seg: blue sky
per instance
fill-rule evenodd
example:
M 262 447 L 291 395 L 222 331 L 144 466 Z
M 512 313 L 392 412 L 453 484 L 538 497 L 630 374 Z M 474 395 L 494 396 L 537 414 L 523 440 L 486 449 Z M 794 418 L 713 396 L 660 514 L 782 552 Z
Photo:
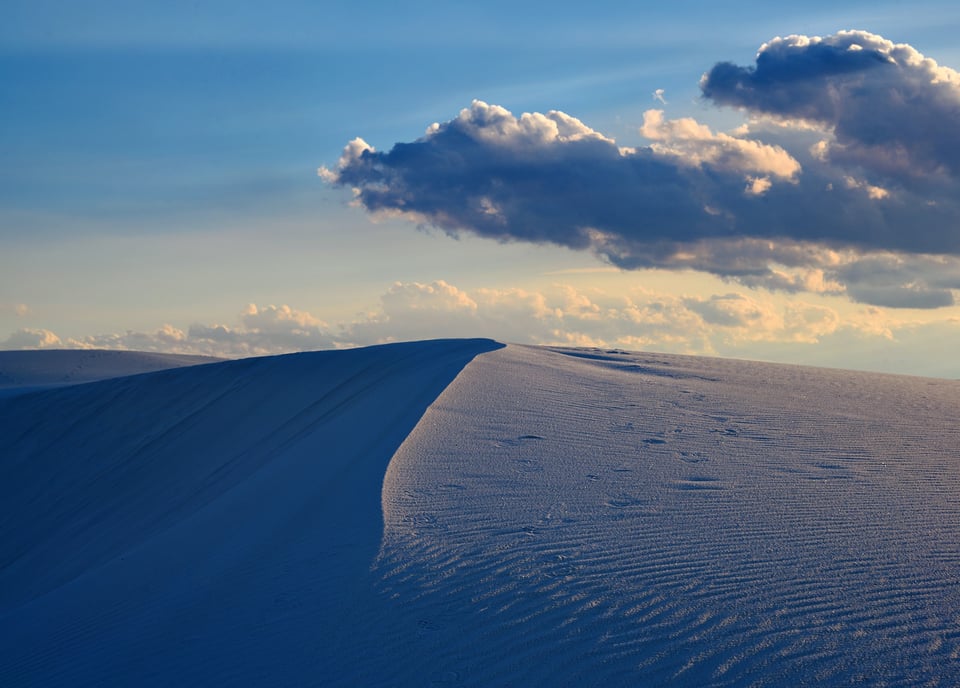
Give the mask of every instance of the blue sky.
M 947 199 L 956 178 L 950 160 L 910 159 L 941 166 L 900 178 L 883 168 L 853 119 L 822 122 L 814 134 L 753 121 L 771 101 L 734 102 L 719 82 L 707 98 L 699 80 L 719 62 L 753 67 L 760 46 L 781 35 L 829 36 L 853 28 L 907 45 L 947 68 L 960 69 L 960 10 L 948 2 L 812 2 L 791 11 L 765 3 L 672 2 L 655 7 L 624 3 L 417 3 L 37 2 L 7 2 L 0 32 L 0 152 L 0 346 L 126 346 L 235 355 L 414 338 L 485 335 L 513 341 L 613 346 L 957 376 L 960 366 L 952 360 L 960 310 L 953 302 L 956 217 L 944 199 L 916 227 L 888 199 L 919 198 L 934 184 Z M 679 247 L 667 258 L 650 259 L 651 238 L 617 224 L 603 245 L 551 235 L 562 222 L 541 210 L 564 207 L 548 170 L 536 194 L 510 196 L 525 205 L 522 233 L 517 215 L 505 215 L 503 232 L 492 234 L 464 215 L 452 224 L 440 220 L 470 200 L 453 188 L 419 214 L 354 199 L 349 187 L 379 188 L 372 176 L 334 184 L 317 176 L 318 166 L 337 173 L 344 145 L 358 136 L 379 153 L 422 138 L 429 124 L 453 122 L 476 99 L 512 114 L 562 112 L 621 148 L 654 150 L 687 178 L 690 156 L 705 156 L 697 174 L 715 181 L 730 162 L 709 157 L 716 141 L 690 138 L 690 118 L 716 136 L 723 132 L 789 153 L 804 170 L 792 176 L 741 157 L 738 193 L 747 179 L 768 207 L 816 177 L 806 151 L 825 131 L 838 132 L 832 154 L 846 194 L 811 220 L 837 230 L 830 248 L 857 252 L 824 272 L 825 259 L 794 265 L 796 281 L 818 271 L 841 286 L 778 288 L 768 280 L 731 273 L 728 248 Z M 603 208 L 646 209 L 620 177 L 588 192 Z M 872 131 L 949 128 L 934 107 L 929 118 L 872 119 Z M 787 211 L 755 215 L 751 239 L 811 206 L 798 191 Z M 890 192 L 878 230 L 867 196 Z M 436 188 L 456 180 L 420 166 L 413 171 Z M 903 136 L 906 152 L 954 149 Z M 728 212 L 756 213 L 761 204 L 741 199 Z M 412 178 L 406 169 L 392 198 L 409 195 Z M 666 224 L 666 237 L 690 227 Z M 463 179 L 485 180 L 483 166 Z

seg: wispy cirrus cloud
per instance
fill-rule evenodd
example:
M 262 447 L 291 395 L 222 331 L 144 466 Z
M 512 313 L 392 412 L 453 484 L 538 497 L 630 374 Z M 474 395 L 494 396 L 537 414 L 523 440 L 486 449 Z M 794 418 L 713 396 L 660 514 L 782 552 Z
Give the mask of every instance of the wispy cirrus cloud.
M 822 38 L 797 36 L 775 39 L 761 46 L 755 67 L 718 63 L 700 81 L 706 100 L 742 109 L 748 116 L 776 117 L 783 132 L 802 132 L 805 136 L 767 141 L 748 127 L 725 134 L 691 118 L 668 119 L 661 109 L 648 110 L 640 130 L 650 145 L 629 148 L 561 111 L 515 115 L 504 108 L 477 100 L 452 120 L 431 125 L 422 138 L 379 152 L 359 138 L 349 143 L 334 169 L 319 169 L 326 182 L 353 189 L 356 204 L 374 214 L 396 215 L 455 234 L 466 232 L 503 241 L 550 243 L 590 252 L 623 269 L 699 269 L 752 287 L 845 294 L 856 301 L 894 307 L 933 308 L 952 304 L 960 270 L 960 136 L 955 117 L 960 107 L 960 75 L 908 47 L 859 30 Z M 882 272 L 869 272 L 878 263 L 886 266 Z

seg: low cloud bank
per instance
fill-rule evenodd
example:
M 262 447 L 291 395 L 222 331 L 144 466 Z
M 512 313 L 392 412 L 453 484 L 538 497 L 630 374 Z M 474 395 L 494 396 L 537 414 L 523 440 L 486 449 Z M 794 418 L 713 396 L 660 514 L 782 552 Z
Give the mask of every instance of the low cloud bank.
M 684 296 L 636 288 L 618 294 L 560 284 L 539 291 L 514 288 L 464 290 L 440 280 L 427 283 L 395 283 L 381 296 L 379 306 L 351 322 L 328 324 L 309 313 L 284 306 L 247 306 L 237 315 L 235 325 L 195 324 L 183 330 L 168 324 L 154 331 L 63 338 L 46 329 L 22 329 L 0 343 L 0 349 L 97 348 L 240 357 L 444 337 L 490 337 L 501 341 L 545 345 L 591 346 L 766 359 L 944 375 L 960 375 L 942 355 L 931 356 L 928 366 L 905 353 L 908 345 L 919 351 L 933 350 L 960 334 L 960 323 L 946 320 L 926 324 L 894 318 L 880 309 L 866 306 L 856 318 L 843 317 L 833 308 L 795 298 L 787 302 L 756 291 L 735 291 L 707 296 Z
M 563 112 L 513 114 L 505 108 L 476 100 L 451 121 L 431 124 L 422 138 L 379 152 L 359 138 L 349 142 L 334 169 L 320 168 L 320 176 L 332 185 L 351 188 L 357 204 L 374 215 L 399 216 L 455 234 L 466 232 L 502 241 L 549 243 L 591 252 L 622 269 L 698 269 L 750 286 L 781 290 L 844 293 L 857 302 L 893 307 L 933 308 L 954 304 L 954 290 L 960 288 L 960 134 L 956 124 L 960 103 L 960 75 L 910 48 L 863 31 L 848 31 L 824 38 L 799 36 L 775 39 L 761 46 L 755 67 L 718 63 L 700 80 L 704 97 L 719 105 L 740 108 L 749 118 L 776 122 L 767 127 L 749 125 L 731 133 L 717 132 L 691 118 L 669 119 L 660 108 L 647 111 L 640 131 L 650 145 L 629 148 Z M 776 128 L 776 142 L 759 138 Z M 882 262 L 882 279 L 868 269 Z
M 130 331 L 86 336 L 81 338 L 62 338 L 48 329 L 22 328 L 0 342 L 0 349 L 51 349 L 62 348 L 135 350 L 150 352 L 195 354 L 228 357 L 244 357 L 298 351 L 334 348 L 338 343 L 327 331 L 328 327 L 325 323 L 304 312 L 294 310 L 287 306 L 273 306 L 259 307 L 251 303 L 239 315 L 240 327 L 234 327 L 218 324 L 194 324 L 185 330 L 166 324 L 152 332 Z

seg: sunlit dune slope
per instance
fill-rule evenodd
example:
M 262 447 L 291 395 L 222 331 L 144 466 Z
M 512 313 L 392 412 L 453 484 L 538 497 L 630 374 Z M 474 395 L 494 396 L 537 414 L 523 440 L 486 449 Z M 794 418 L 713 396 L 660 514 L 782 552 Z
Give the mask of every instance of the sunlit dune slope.
M 579 350 L 548 350 L 513 346 L 476 358 L 440 397 L 391 461 L 384 489 L 386 528 L 376 582 L 397 609 L 397 625 L 384 633 L 406 660 L 392 668 L 398 685 L 416 685 L 420 675 L 472 685 L 765 686 L 804 685 L 960 685 L 960 433 L 956 423 L 960 386 L 957 382 L 715 359 Z

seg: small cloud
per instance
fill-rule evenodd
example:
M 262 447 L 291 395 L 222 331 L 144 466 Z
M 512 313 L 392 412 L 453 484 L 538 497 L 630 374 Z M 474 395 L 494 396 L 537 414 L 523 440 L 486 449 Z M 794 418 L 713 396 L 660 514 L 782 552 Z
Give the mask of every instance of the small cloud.
M 941 256 L 903 256 L 887 253 L 861 257 L 836 267 L 835 275 L 847 285 L 847 292 L 853 300 L 862 303 L 891 308 L 910 308 L 931 309 L 955 305 L 954 291 L 960 289 L 960 259 Z
M 654 100 L 666 106 L 667 102 L 664 97 L 665 91 L 663 88 L 658 88 L 653 92 L 652 96 Z
M 546 275 L 562 275 L 589 274 L 620 273 L 621 269 L 611 266 L 607 266 L 597 265 L 597 266 L 577 268 L 571 268 L 547 271 L 542 274 Z
M 443 280 L 439 280 L 429 284 L 396 282 L 382 299 L 386 311 L 390 313 L 436 313 L 440 314 L 471 313 L 477 310 L 477 303 L 464 292 Z
M 708 299 L 694 298 L 686 299 L 684 303 L 692 310 L 701 315 L 708 324 L 730 327 L 748 327 L 762 322 L 771 315 L 770 311 L 759 306 L 757 302 L 741 294 L 732 293 L 724 295 L 714 295 Z
M 241 327 L 237 328 L 217 324 L 213 325 L 194 324 L 190 326 L 186 338 L 186 344 L 212 350 L 219 350 L 231 356 L 245 356 L 331 348 L 335 343 L 326 323 L 307 312 L 295 310 L 287 305 L 276 306 L 272 305 L 260 307 L 255 304 L 249 304 L 240 314 Z
M 811 156 L 815 159 L 821 162 L 827 162 L 829 157 L 829 150 L 830 144 L 828 140 L 823 139 L 818 141 L 810 147 L 809 151 Z
M 889 197 L 889 191 L 879 186 L 872 185 L 865 181 L 856 179 L 851 176 L 846 176 L 844 180 L 848 188 L 853 189 L 862 189 L 871 200 L 881 200 Z
M 339 173 L 361 159 L 365 152 L 374 152 L 373 147 L 368 144 L 360 137 L 356 137 L 346 145 L 339 160 L 335 171 L 322 166 L 318 168 L 318 176 L 325 181 L 333 183 L 338 179 Z
M 407 283 L 395 282 L 381 298 L 379 311 L 368 315 L 344 327 L 341 336 L 351 344 L 371 344 L 410 339 L 484 336 L 482 323 L 477 319 L 478 303 L 463 291 L 441 279 L 430 283 L 411 282 Z
M 6 304 L 0 303 L 0 315 L 6 314 L 8 313 L 18 317 L 26 316 L 29 312 L 29 309 L 27 305 L 22 303 L 12 304 Z
M 45 329 L 39 329 L 23 328 L 13 333 L 5 340 L 0 343 L 0 349 L 10 350 L 29 349 L 58 348 L 64 344 L 55 333 Z
M 327 324 L 308 313 L 295 310 L 286 305 L 259 307 L 255 304 L 248 304 L 241 315 L 241 319 L 246 329 L 250 331 L 280 333 L 302 333 L 311 332 L 327 328 Z
M 747 176 L 747 185 L 745 189 L 745 193 L 757 196 L 761 195 L 768 191 L 773 186 L 769 178 L 770 177 L 751 177 Z

